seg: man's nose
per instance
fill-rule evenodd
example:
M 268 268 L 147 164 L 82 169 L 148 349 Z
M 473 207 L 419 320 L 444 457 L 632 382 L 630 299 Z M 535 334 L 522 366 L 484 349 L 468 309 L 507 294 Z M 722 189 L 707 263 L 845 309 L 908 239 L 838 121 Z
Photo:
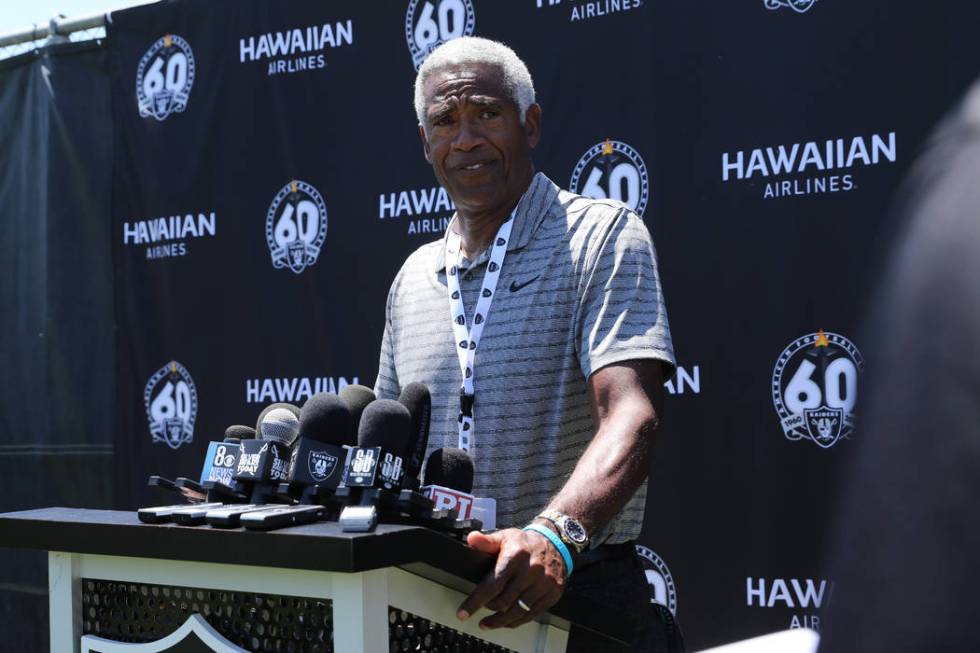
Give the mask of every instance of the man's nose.
M 469 151 L 474 149 L 485 142 L 485 140 L 479 127 L 471 120 L 463 118 L 460 122 L 453 144 L 454 149 L 462 151 Z

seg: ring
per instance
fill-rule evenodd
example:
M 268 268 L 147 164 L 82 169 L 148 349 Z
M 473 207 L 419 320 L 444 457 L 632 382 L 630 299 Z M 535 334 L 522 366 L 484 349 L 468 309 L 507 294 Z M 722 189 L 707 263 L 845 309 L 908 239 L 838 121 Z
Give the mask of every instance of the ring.
M 527 612 L 531 612 L 531 609 L 523 600 L 519 598 L 517 601 L 517 605 L 523 610 Z

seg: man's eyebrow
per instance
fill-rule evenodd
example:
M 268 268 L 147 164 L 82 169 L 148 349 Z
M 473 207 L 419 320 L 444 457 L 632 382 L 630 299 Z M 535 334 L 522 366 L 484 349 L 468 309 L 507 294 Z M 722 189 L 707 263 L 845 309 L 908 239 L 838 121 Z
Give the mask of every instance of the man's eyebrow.
M 475 95 L 468 98 L 468 102 L 483 107 L 492 107 L 496 108 L 501 106 L 502 102 L 498 99 L 493 97 Z

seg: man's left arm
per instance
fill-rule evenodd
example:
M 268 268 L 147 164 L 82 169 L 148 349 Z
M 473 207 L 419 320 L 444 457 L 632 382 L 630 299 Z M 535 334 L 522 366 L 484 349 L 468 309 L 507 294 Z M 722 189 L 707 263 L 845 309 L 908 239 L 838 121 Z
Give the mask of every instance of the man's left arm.
M 589 533 L 595 533 L 619 513 L 648 475 L 650 452 L 663 398 L 663 363 L 653 359 L 624 361 L 601 368 L 588 379 L 589 392 L 598 431 L 579 460 L 569 479 L 547 507 L 576 518 Z M 482 628 L 516 627 L 531 621 L 555 604 L 563 593 L 567 574 L 562 556 L 551 542 L 539 533 L 512 528 L 489 534 L 471 532 L 467 540 L 471 547 L 497 556 L 496 566 L 460 606 L 458 616 L 465 620 L 483 606 L 497 612 L 479 622 Z M 518 598 L 531 609 L 519 607 Z M 538 520 L 548 528 L 549 522 Z

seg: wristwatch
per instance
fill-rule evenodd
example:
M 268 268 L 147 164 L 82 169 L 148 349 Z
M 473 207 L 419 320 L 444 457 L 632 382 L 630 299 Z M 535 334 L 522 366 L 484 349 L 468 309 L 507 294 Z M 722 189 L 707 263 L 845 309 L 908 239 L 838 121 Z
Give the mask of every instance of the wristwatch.
M 576 553 L 580 554 L 589 546 L 589 536 L 585 529 L 579 521 L 567 515 L 556 510 L 546 510 L 536 517 L 544 519 L 554 525 L 561 540 L 568 546 L 572 547 Z

